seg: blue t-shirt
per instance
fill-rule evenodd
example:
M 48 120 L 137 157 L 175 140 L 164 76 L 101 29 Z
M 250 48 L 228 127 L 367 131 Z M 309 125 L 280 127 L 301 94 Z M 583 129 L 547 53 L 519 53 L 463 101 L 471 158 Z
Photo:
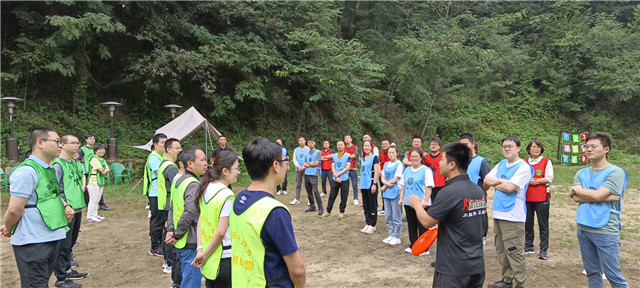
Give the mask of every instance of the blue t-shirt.
M 320 156 L 320 150 L 315 149 L 312 153 L 310 150 L 307 151 L 306 156 L 306 163 L 316 163 Z M 305 172 L 305 175 L 313 176 L 317 176 L 319 174 L 318 172 L 319 168 L 320 167 L 317 166 L 313 167 L 307 167 L 304 172 Z
M 288 155 L 288 152 L 286 148 L 284 147 L 282 147 L 282 152 L 284 159 L 287 159 Z
M 159 155 L 155 153 L 152 153 L 153 157 L 149 157 L 149 167 L 151 171 L 151 178 L 153 179 L 151 182 L 151 186 L 149 192 L 149 197 L 157 197 L 158 195 L 157 174 L 162 161 L 157 155 Z
M 299 147 L 296 147 L 294 151 L 296 159 L 298 166 L 303 167 L 309 150 L 310 150 L 308 146 L 307 146 L 303 149 Z
M 347 168 L 347 164 L 349 163 L 350 159 L 350 155 L 349 153 L 345 153 L 341 156 L 343 157 L 338 157 L 337 154 L 333 153 L 332 156 L 333 165 L 335 168 L 336 173 L 339 173 Z M 339 179 L 342 181 L 347 181 L 349 178 L 349 174 L 350 173 L 346 172 L 344 174 L 340 175 Z M 336 182 L 336 178 L 332 176 L 332 179 Z
M 64 239 L 66 236 L 65 227 L 54 230 L 49 229 L 44 222 L 41 214 L 37 208 L 25 208 L 21 218 L 18 222 L 15 232 L 11 237 L 10 243 L 16 246 L 20 246 L 28 244 L 43 243 Z M 14 171 L 10 177 L 10 195 L 13 196 L 28 199 L 25 205 L 35 205 L 37 201 L 37 194 L 34 192 L 38 182 L 38 177 L 36 172 L 32 167 L 26 166 L 22 166 Z M 31 155 L 29 159 L 33 160 L 46 169 L 52 167 L 44 162 L 35 156 Z M 13 227 L 7 227 L 8 230 Z
M 298 251 L 298 247 L 296 242 L 292 224 L 291 216 L 287 210 L 282 208 L 275 208 L 268 216 L 264 224 L 260 235 L 266 250 L 264 269 L 267 282 L 271 280 L 289 276 L 289 272 L 283 257 Z M 245 210 L 257 201 L 265 197 L 275 198 L 271 194 L 261 191 L 250 191 L 245 189 L 237 195 L 236 199 L 233 204 L 233 211 L 238 214 L 242 214 Z M 266 287 L 293 287 L 292 280 L 288 280 L 275 285 L 269 285 Z M 239 202 L 242 198 L 244 203 Z

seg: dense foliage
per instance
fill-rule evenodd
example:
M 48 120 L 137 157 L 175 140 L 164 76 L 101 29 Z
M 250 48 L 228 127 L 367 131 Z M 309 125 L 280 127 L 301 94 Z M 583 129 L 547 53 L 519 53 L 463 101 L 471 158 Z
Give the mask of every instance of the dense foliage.
M 127 146 L 145 143 L 156 129 L 171 119 L 164 105 L 172 103 L 196 107 L 237 146 L 253 136 L 281 137 L 292 147 L 296 135 L 309 135 L 334 141 L 347 134 L 371 133 L 376 140 L 388 136 L 398 144 L 407 146 L 413 134 L 453 141 L 461 132 L 472 132 L 481 143 L 481 153 L 496 161 L 499 157 L 499 140 L 507 134 L 519 136 L 523 141 L 539 137 L 548 147 L 547 154 L 554 157 L 559 130 L 604 130 L 613 133 L 617 147 L 634 155 L 640 152 L 638 112 L 640 105 L 640 5 L 632 2 L 293 2 L 2 2 L 2 96 L 16 96 L 26 99 L 16 110 L 16 135 L 24 145 L 28 127 L 50 124 L 63 132 L 81 135 L 90 130 L 104 143 L 109 134 L 109 112 L 98 103 L 113 100 L 126 104 L 116 110 L 115 136 L 119 138 L 122 156 L 143 155 Z M 2 135 L 8 135 L 9 124 L 3 110 Z

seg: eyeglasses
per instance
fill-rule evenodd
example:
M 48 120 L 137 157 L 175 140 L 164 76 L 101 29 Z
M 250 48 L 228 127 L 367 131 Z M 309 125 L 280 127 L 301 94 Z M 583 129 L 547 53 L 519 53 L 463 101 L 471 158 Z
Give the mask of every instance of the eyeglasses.
M 602 145 L 596 144 L 585 144 L 584 147 L 584 149 L 588 149 L 590 148 L 594 149 L 601 146 Z
M 517 146 L 509 145 L 505 145 L 501 147 L 503 148 L 501 149 L 508 150 L 513 149 Z
M 284 163 L 288 165 L 289 164 L 286 159 L 277 159 L 274 161 L 281 162 L 286 162 Z
M 50 141 L 55 142 L 59 145 L 60 145 L 64 144 L 59 140 L 61 139 L 39 139 L 45 141 Z

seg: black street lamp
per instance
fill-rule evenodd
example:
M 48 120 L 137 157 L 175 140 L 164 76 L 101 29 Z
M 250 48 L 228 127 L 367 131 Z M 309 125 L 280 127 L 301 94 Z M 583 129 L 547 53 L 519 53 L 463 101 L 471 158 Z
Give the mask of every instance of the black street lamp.
M 6 106 L 7 106 L 10 117 L 10 138 L 6 138 L 6 148 L 7 158 L 11 161 L 19 161 L 18 148 L 18 142 L 17 138 L 14 138 L 13 135 L 14 130 L 13 127 L 13 115 L 16 101 L 22 101 L 23 99 L 15 97 L 5 97 L 0 99 L 6 102 Z
M 165 108 L 169 108 L 173 119 L 174 117 L 175 119 L 175 114 L 177 111 L 177 109 L 182 108 L 182 106 L 175 104 L 169 104 L 164 106 Z
M 108 105 L 111 121 L 111 138 L 108 139 L 108 155 L 107 159 L 109 160 L 113 160 L 117 159 L 117 140 L 114 136 L 114 127 L 113 129 L 114 123 L 114 119 L 113 121 L 114 113 L 115 109 L 117 105 L 121 105 L 123 104 L 113 101 L 108 101 L 110 102 L 105 102 L 101 104 L 104 105 Z

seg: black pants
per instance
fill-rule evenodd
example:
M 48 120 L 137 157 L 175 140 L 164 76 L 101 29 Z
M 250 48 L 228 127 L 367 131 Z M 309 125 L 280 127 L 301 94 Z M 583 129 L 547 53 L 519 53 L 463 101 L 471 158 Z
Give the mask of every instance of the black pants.
M 432 203 L 434 202 L 438 193 L 443 187 L 436 187 L 432 188 L 432 190 L 430 198 Z
M 315 203 L 316 201 L 317 202 L 319 211 L 323 211 L 323 205 L 321 197 L 318 191 L 318 187 L 317 183 L 318 179 L 318 176 L 314 175 L 305 175 L 305 187 L 310 205 L 310 209 L 315 209 Z M 315 198 L 315 202 L 314 201 L 314 196 Z
M 410 245 L 409 247 L 413 248 L 413 245 L 420 235 L 424 234 L 427 230 L 418 220 L 416 212 L 411 206 L 405 205 L 405 210 L 407 222 L 409 237 L 410 241 Z
M 77 239 L 77 233 L 78 233 L 81 221 L 81 212 L 77 212 L 79 213 L 75 213 L 69 225 L 70 230 L 66 234 L 66 238 L 59 241 L 60 242 L 58 251 L 57 256 L 56 264 L 53 271 L 58 281 L 68 280 L 68 276 L 71 271 L 71 267 L 70 262 L 71 259 L 70 254 L 73 246 L 75 242 L 73 233 L 76 232 L 75 239 Z
M 214 280 L 209 279 L 205 277 L 206 281 L 205 282 L 205 288 L 218 288 L 222 287 L 224 288 L 228 288 L 232 287 L 231 282 L 231 258 L 222 258 L 220 261 L 219 273 L 217 278 Z
M 157 197 L 149 197 L 151 215 L 149 227 L 149 235 L 151 238 L 151 250 L 157 251 L 161 249 L 163 243 L 162 234 L 166 218 L 167 211 L 159 211 Z
M 171 245 L 166 245 L 171 247 L 172 248 L 167 251 L 165 251 L 165 255 L 169 255 L 169 260 L 171 261 L 172 265 L 171 278 L 173 281 L 174 286 L 180 287 L 182 279 L 182 274 L 181 265 L 182 265 L 177 255 L 176 248 Z
M 347 180 L 340 182 L 335 181 L 331 181 L 331 188 L 328 203 L 326 208 L 328 213 L 331 213 L 332 209 L 334 203 L 336 198 L 337 198 L 338 190 L 340 190 L 340 199 L 339 208 L 340 213 L 344 213 L 346 208 L 349 189 L 349 180 Z
M 537 214 L 537 219 L 539 227 L 540 241 L 540 250 L 547 250 L 549 243 L 549 219 L 550 203 L 548 198 L 546 202 L 526 202 L 526 208 L 527 210 L 525 228 L 525 248 L 533 248 L 534 234 L 534 213 Z
M 52 241 L 52 242 L 29 244 L 20 246 L 13 245 L 14 253 L 20 276 L 21 287 L 48 287 L 48 283 L 56 262 L 57 255 L 57 251 L 59 248 L 60 241 Z
M 288 180 L 287 179 L 287 174 L 289 173 L 285 172 L 285 176 L 284 181 L 282 184 L 282 189 L 281 189 L 282 191 L 286 191 L 287 189 Z M 279 184 L 276 189 L 276 190 L 280 190 L 281 187 Z
M 166 210 L 161 210 L 161 212 L 164 212 L 164 216 L 165 216 L 163 220 L 165 224 L 163 224 L 162 239 L 161 237 L 162 242 L 161 247 L 162 245 L 164 254 L 163 252 L 164 259 L 167 263 L 167 265 L 172 266 L 173 264 L 170 254 L 174 248 L 174 246 L 170 244 L 164 243 L 164 241 L 166 238 L 167 230 L 165 226 L 167 222 L 168 215 L 168 211 Z
M 321 170 L 321 175 L 322 193 L 324 193 L 326 195 L 330 192 L 333 181 L 332 178 L 332 171 L 330 170 Z M 327 191 L 326 186 L 327 180 L 329 183 L 329 192 Z
M 377 222 L 377 196 L 378 192 L 371 193 L 371 189 L 361 189 L 362 197 L 362 202 L 365 218 L 366 224 L 375 227 Z
M 443 274 L 436 271 L 434 275 L 432 287 L 435 288 L 449 288 L 453 287 L 458 288 L 482 288 L 485 278 L 485 272 L 480 273 L 467 276 L 452 276 Z

